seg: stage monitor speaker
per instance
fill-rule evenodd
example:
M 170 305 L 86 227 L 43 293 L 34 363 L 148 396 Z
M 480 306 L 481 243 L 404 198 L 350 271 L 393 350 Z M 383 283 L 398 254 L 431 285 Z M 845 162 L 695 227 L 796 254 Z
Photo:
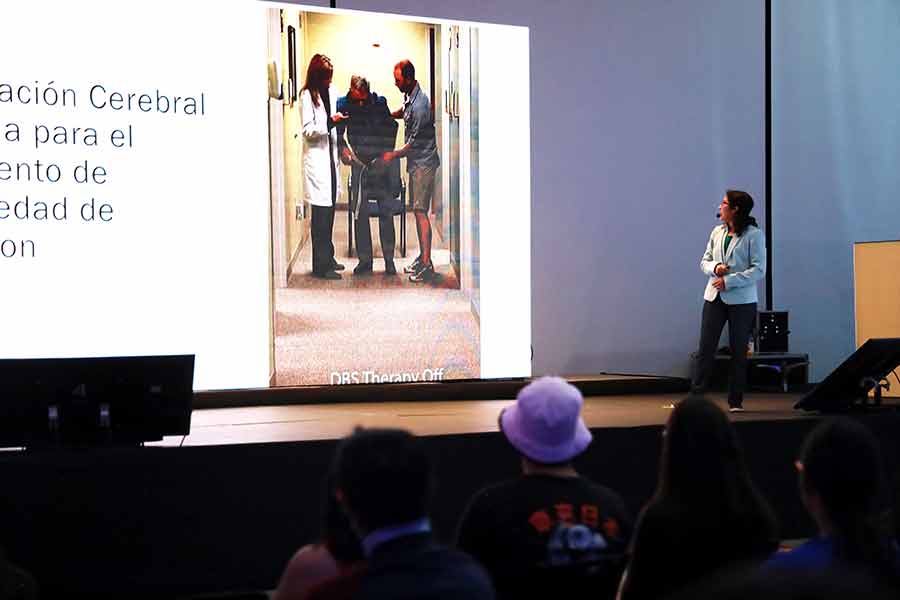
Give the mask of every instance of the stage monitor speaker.
M 84 446 L 107 444 L 132 444 L 160 440 L 165 435 L 187 435 L 190 430 L 194 360 L 194 355 L 129 357 L 44 359 L 0 359 L 0 447 Z
M 874 404 L 880 404 L 880 393 L 882 388 L 889 387 L 886 377 L 900 365 L 900 338 L 883 338 L 868 340 L 831 373 L 815 388 L 795 404 L 795 408 L 809 411 L 832 412 L 839 412 L 865 406 L 870 390 L 875 392 Z
M 788 311 L 760 311 L 758 317 L 758 344 L 757 351 L 765 353 L 787 353 L 789 349 L 788 337 L 789 333 L 788 324 Z

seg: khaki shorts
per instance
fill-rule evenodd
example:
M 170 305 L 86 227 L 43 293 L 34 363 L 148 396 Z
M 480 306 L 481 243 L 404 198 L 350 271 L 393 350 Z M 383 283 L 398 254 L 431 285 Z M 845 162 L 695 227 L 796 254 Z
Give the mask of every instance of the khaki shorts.
M 409 171 L 409 186 L 411 194 L 411 200 L 412 210 L 416 212 L 429 212 L 434 192 L 437 167 L 416 167 Z

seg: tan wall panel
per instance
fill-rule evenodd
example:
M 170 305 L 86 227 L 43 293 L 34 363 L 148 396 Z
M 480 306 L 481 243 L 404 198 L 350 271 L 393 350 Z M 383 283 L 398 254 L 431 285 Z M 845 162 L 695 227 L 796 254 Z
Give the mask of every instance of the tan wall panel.
M 889 338 L 900 337 L 900 241 L 854 243 L 854 280 L 856 335 L 856 344 L 857 348 L 870 338 Z M 900 382 L 891 376 L 892 390 L 885 395 L 893 397 L 900 397 Z

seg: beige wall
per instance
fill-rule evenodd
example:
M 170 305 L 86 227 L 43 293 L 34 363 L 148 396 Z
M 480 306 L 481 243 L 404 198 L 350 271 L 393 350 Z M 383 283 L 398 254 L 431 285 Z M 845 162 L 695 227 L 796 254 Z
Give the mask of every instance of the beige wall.
M 393 111 L 401 107 L 403 99 L 393 80 L 393 67 L 401 59 L 408 58 L 416 67 L 417 77 L 423 90 L 428 94 L 430 87 L 429 27 L 425 24 L 373 17 L 336 15 L 317 13 L 307 13 L 307 62 L 314 53 L 323 53 L 331 58 L 335 69 L 333 83 L 341 96 L 347 93 L 351 74 L 360 74 L 366 76 L 370 83 L 371 90 L 387 98 L 389 108 Z M 342 185 L 345 191 L 349 168 L 342 167 Z M 401 120 L 398 135 L 398 146 L 403 144 L 403 124 Z M 306 61 L 303 66 L 305 76 Z
M 900 337 L 900 258 L 900 241 L 886 241 L 854 244 L 854 279 L 856 310 L 856 342 L 857 348 L 870 338 Z
M 285 217 L 288 255 L 285 259 L 290 260 L 295 254 L 300 245 L 309 237 L 309 219 L 296 220 L 296 207 L 302 203 L 302 143 L 299 99 L 291 105 L 288 98 L 288 26 L 292 25 L 296 29 L 297 87 L 301 87 L 305 72 L 304 39 L 304 31 L 301 25 L 301 14 L 295 10 L 283 10 L 282 59 L 282 78 L 285 102 L 284 107 L 285 153 Z
M 854 281 L 856 328 L 856 344 L 857 348 L 871 338 L 893 338 L 900 337 L 900 255 L 900 241 L 886 241 L 882 242 L 858 243 L 854 244 Z M 900 386 L 896 381 L 892 381 L 892 390 L 883 394 L 888 397 L 900 397 Z

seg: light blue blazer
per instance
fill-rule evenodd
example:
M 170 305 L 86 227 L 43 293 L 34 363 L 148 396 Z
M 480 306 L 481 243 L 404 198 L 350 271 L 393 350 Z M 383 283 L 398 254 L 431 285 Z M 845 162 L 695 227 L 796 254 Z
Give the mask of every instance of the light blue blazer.
M 766 251 L 764 235 L 758 227 L 749 225 L 740 237 L 733 237 L 726 253 L 724 249 L 724 241 L 727 231 L 727 226 L 723 224 L 716 227 L 712 230 L 706 249 L 700 261 L 701 270 L 709 277 L 704 295 L 705 300 L 714 301 L 717 294 L 721 295 L 722 301 L 727 304 L 758 303 L 757 282 L 764 277 L 766 266 Z M 714 271 L 719 262 L 727 265 L 730 271 L 724 276 L 726 289 L 720 293 L 713 285 L 713 281 L 717 278 Z

